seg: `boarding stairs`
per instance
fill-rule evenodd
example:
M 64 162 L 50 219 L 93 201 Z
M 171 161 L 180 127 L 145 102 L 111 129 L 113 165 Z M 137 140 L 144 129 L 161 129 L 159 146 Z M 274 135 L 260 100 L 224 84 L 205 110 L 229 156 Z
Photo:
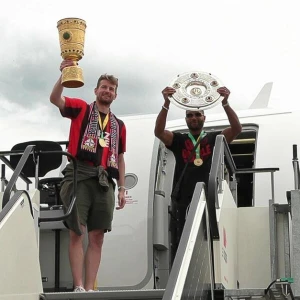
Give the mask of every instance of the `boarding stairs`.
M 228 145 L 221 134 L 216 140 L 211 173 L 208 186 L 208 198 L 206 200 L 203 183 L 197 183 L 181 239 L 165 288 L 131 290 L 127 289 L 97 291 L 88 293 L 58 292 L 44 292 L 41 278 L 38 247 L 40 235 L 39 228 L 51 223 L 60 223 L 70 214 L 76 200 L 74 196 L 66 213 L 58 209 L 54 214 L 41 216 L 39 204 L 40 192 L 37 180 L 34 191 L 16 189 L 16 180 L 22 178 L 28 186 L 30 182 L 24 173 L 34 175 L 36 179 L 48 171 L 38 167 L 46 162 L 53 162 L 49 155 L 64 155 L 73 160 L 69 153 L 56 148 L 49 150 L 50 141 L 45 150 L 42 145 L 30 142 L 18 149 L 12 151 L 0 152 L 0 159 L 14 170 L 10 180 L 6 180 L 3 166 L 1 179 L 4 187 L 0 196 L 0 239 L 1 243 L 0 254 L 0 300 L 23 299 L 113 299 L 117 300 L 134 299 L 162 300 L 185 299 L 291 299 L 300 297 L 300 237 L 300 205 L 299 170 L 296 147 L 294 150 L 293 164 L 295 173 L 295 189 L 287 194 L 287 205 L 274 204 L 274 197 L 270 200 L 269 207 L 261 210 L 255 208 L 249 213 L 246 208 L 238 209 L 234 183 L 227 183 L 224 176 L 225 162 L 233 177 L 241 172 L 270 173 L 272 196 L 274 195 L 274 173 L 279 170 L 275 168 L 238 170 L 235 166 Z M 243 256 L 236 249 L 251 245 L 242 239 L 247 233 L 252 237 L 258 234 L 263 229 L 255 226 L 250 229 L 254 217 L 267 219 L 264 223 L 268 230 L 264 250 L 267 249 L 268 262 L 261 260 L 263 270 L 258 270 L 257 274 L 248 274 L 246 268 L 251 266 L 251 262 L 245 262 Z M 237 233 L 234 229 L 239 228 L 244 221 L 250 227 Z M 4 156 L 9 156 L 17 158 L 9 161 Z M 22 223 L 22 232 L 16 229 Z M 76 167 L 73 179 L 76 183 Z M 250 277 L 259 278 L 251 282 Z M 52 178 L 52 182 L 56 182 L 57 178 Z M 229 245 L 231 239 L 236 241 Z M 294 283 L 288 281 L 293 277 Z M 260 235 L 266 235 L 265 231 Z

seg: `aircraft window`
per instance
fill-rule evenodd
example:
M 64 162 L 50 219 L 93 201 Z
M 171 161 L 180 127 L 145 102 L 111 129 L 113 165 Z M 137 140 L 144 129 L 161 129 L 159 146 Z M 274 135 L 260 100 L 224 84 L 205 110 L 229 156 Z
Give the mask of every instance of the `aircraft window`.
M 135 174 L 131 173 L 127 173 L 126 175 L 125 173 L 125 184 L 124 184 L 126 189 L 129 190 L 127 189 L 132 189 L 137 183 L 138 182 L 138 178 Z

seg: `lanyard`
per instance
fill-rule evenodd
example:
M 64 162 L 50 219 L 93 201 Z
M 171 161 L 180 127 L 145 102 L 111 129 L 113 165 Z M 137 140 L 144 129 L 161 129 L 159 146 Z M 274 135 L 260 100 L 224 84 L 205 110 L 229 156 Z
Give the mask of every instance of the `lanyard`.
M 194 146 L 196 145 L 200 138 L 200 140 L 207 134 L 204 132 L 202 130 L 198 138 L 197 139 L 196 141 L 194 137 L 189 131 L 188 135 L 190 139 L 191 139 Z M 198 146 L 195 151 L 196 155 L 196 159 L 199 159 L 200 157 L 200 144 L 199 142 Z
M 98 120 L 101 131 L 101 137 L 103 140 L 103 135 L 104 129 L 106 126 L 108 122 L 109 118 L 109 114 L 106 115 L 104 120 L 102 124 L 102 122 L 101 117 L 99 112 L 98 115 Z

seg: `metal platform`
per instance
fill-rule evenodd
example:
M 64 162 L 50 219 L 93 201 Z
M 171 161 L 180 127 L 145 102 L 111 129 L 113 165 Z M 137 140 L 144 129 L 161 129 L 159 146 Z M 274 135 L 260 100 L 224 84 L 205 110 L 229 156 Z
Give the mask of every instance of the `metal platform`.
M 163 296 L 165 289 L 159 290 L 127 290 L 105 291 L 100 291 L 90 292 L 76 293 L 72 292 L 60 293 L 46 293 L 41 295 L 41 299 L 45 300 L 64 299 L 72 300 L 73 299 L 80 299 L 84 300 L 95 299 L 123 300 L 152 300 L 161 300 Z

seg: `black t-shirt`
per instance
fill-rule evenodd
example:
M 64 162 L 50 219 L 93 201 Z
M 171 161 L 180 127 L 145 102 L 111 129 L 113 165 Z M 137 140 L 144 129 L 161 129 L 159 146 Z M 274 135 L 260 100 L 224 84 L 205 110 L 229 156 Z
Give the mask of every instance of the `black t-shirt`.
M 196 158 L 196 153 L 194 152 L 189 162 L 179 189 L 178 201 L 180 202 L 184 201 L 184 202 L 188 201 L 189 202 L 193 194 L 195 186 L 197 182 L 204 182 L 207 186 L 211 166 L 213 149 L 215 144 L 216 137 L 219 133 L 215 132 L 213 133 L 209 133 L 205 135 L 201 138 L 200 145 L 200 157 L 203 161 L 203 165 L 197 167 L 194 163 L 194 159 Z M 176 164 L 174 178 L 174 187 L 179 179 L 182 172 L 187 161 L 194 146 L 192 141 L 187 134 L 178 133 L 174 133 L 172 145 L 167 147 L 167 148 L 173 152 L 176 160 Z M 195 140 L 197 140 L 198 136 L 194 136 Z

